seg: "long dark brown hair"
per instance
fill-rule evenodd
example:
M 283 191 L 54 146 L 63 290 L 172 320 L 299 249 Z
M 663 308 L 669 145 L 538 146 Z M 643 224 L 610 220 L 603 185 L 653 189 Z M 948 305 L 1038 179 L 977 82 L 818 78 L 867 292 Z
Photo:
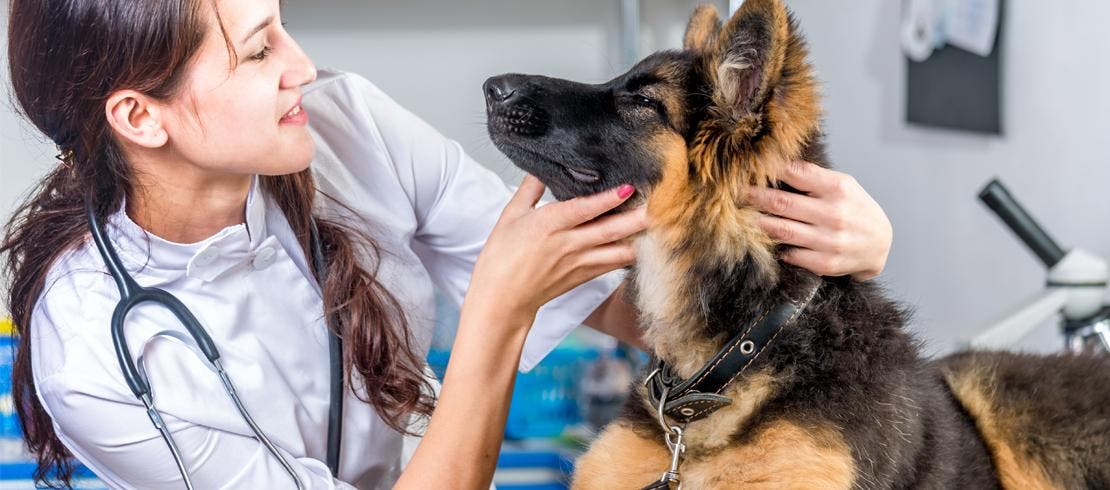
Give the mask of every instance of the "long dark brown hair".
M 0 254 L 5 254 L 11 281 L 6 300 L 19 335 L 12 380 L 14 402 L 28 447 L 39 460 L 34 477 L 39 484 L 69 486 L 73 468 L 72 456 L 62 444 L 36 394 L 32 373 L 32 311 L 44 287 L 45 277 L 60 255 L 83 244 L 89 235 L 83 211 L 88 198 L 102 221 L 118 209 L 132 190 L 132 172 L 106 119 L 104 108 L 108 96 L 119 89 L 133 89 L 163 101 L 178 94 L 192 58 L 207 34 L 204 0 L 11 0 L 9 16 L 9 64 L 12 87 L 21 113 L 60 148 L 59 161 L 15 213 L 6 228 Z M 377 245 L 358 227 L 316 218 L 328 262 L 327 277 L 317 279 L 322 285 L 326 316 L 334 319 L 329 326 L 344 339 L 344 366 L 348 387 L 358 378 L 363 385 L 352 391 L 373 407 L 390 427 L 404 433 L 411 413 L 429 415 L 434 404 L 422 373 L 423 363 L 415 351 L 398 301 L 374 278 L 380 257 Z M 308 250 L 315 186 L 309 169 L 295 174 L 262 178 L 263 189 L 279 204 L 304 249 Z

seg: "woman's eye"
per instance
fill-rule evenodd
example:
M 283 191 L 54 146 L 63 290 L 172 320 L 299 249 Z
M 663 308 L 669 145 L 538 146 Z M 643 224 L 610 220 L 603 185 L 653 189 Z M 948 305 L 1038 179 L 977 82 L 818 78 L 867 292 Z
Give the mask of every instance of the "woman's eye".
M 261 61 L 268 57 L 272 50 L 269 46 L 265 47 L 255 55 L 251 56 L 251 59 L 255 61 Z

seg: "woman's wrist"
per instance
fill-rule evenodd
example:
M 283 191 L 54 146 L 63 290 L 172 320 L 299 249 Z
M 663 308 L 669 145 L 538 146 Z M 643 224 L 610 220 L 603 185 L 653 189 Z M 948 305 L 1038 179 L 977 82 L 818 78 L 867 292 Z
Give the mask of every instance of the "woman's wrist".
M 522 301 L 515 301 L 511 294 L 491 294 L 487 291 L 481 294 L 469 294 L 463 303 L 461 314 L 468 314 L 508 325 L 520 326 L 521 324 L 530 325 L 535 318 L 540 305 L 529 305 Z
M 498 301 L 491 295 L 482 295 L 481 299 L 471 298 L 469 294 L 462 307 L 456 338 L 469 336 L 473 336 L 488 342 L 493 342 L 503 345 L 522 344 L 535 319 L 537 309 L 519 306 L 515 306 L 511 303 Z
M 422 441 L 395 488 L 437 488 L 446 485 L 461 488 L 487 488 L 494 469 L 507 415 L 509 402 L 524 342 L 534 316 L 501 307 L 494 301 L 478 300 L 476 296 L 465 301 L 460 317 L 459 326 L 435 411 Z

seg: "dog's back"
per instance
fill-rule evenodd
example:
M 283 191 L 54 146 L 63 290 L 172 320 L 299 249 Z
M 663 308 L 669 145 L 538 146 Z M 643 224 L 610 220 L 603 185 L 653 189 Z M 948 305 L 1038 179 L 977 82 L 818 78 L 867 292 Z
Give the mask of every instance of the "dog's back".
M 935 363 L 953 393 L 974 421 L 978 432 L 990 450 L 995 467 L 1005 488 L 1110 488 L 1110 358 L 1105 355 L 1078 355 L 1062 354 L 1047 356 L 1001 352 L 966 352 L 943 358 Z

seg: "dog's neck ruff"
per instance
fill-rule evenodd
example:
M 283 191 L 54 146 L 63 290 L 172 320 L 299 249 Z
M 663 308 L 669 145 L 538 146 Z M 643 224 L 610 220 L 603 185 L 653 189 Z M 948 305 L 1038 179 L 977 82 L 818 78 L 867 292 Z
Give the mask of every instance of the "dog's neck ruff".
M 820 278 L 813 276 L 813 283 L 800 299 L 783 302 L 769 309 L 761 316 L 732 338 L 692 376 L 684 380 L 675 375 L 671 367 L 663 359 L 653 358 L 651 372 L 644 382 L 650 403 L 664 415 L 681 424 L 686 424 L 706 417 L 719 409 L 731 404 L 732 400 L 721 393 L 747 369 L 774 340 L 782 329 L 795 321 L 814 298 L 822 283 Z

